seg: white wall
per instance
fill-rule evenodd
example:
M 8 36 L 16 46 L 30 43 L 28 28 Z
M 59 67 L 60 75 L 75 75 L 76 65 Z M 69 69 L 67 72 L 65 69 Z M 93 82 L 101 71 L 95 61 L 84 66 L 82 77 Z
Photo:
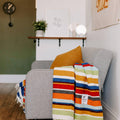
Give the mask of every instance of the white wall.
M 37 16 L 37 20 L 46 19 L 46 10 L 50 10 L 52 9 L 57 10 L 55 9 L 68 10 L 69 12 L 69 24 L 82 24 L 86 25 L 86 0 L 36 0 Z M 56 57 L 55 56 L 59 54 L 67 51 L 72 49 L 73 48 L 78 47 L 76 46 L 81 45 L 82 41 L 78 40 L 62 40 L 61 47 L 59 47 L 58 40 L 41 40 L 40 43 L 40 47 L 36 46 L 36 59 L 39 60 L 52 60 Z M 60 32 L 64 32 L 66 31 L 62 31 Z M 55 32 L 54 30 L 53 33 Z M 68 36 L 67 34 L 66 36 Z
M 24 74 L 0 74 L 0 83 L 18 83 L 24 80 L 25 78 L 26 80 L 26 75 Z
M 87 7 L 88 5 L 87 12 L 88 10 L 87 16 L 89 23 L 89 29 L 87 41 L 87 47 L 91 47 L 104 48 L 109 50 L 113 52 L 113 58 L 109 73 L 106 81 L 105 86 L 103 100 L 106 105 L 114 116 L 116 116 L 117 120 L 120 120 L 120 78 L 119 73 L 120 75 L 120 68 L 119 64 L 120 58 L 120 24 L 109 27 L 102 29 L 94 31 L 91 30 L 91 12 L 91 1 L 89 0 L 87 2 Z

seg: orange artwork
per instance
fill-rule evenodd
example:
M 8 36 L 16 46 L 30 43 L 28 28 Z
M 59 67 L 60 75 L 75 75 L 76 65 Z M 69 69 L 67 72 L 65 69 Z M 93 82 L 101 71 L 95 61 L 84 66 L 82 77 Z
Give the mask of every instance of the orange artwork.
M 108 8 L 109 2 L 109 0 L 97 0 L 96 6 L 97 8 L 97 12 L 99 12 L 105 8 Z

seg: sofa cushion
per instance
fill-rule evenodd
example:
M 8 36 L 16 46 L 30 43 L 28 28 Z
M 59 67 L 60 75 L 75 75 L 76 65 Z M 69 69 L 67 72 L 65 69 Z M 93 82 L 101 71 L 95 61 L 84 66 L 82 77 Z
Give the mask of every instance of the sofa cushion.
M 79 63 L 79 64 L 83 63 L 82 56 L 81 48 L 79 45 L 77 48 L 73 49 L 72 50 L 62 54 L 58 55 L 53 62 L 50 68 L 53 69 L 54 67 L 69 66 L 76 64 L 74 63 Z

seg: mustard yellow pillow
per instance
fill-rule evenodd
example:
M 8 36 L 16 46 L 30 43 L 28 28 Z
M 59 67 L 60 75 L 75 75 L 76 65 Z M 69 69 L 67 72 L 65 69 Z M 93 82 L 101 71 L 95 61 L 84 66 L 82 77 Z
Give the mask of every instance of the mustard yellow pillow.
M 54 67 L 69 66 L 76 64 L 74 63 L 79 63 L 79 64 L 83 63 L 82 56 L 81 48 L 79 45 L 77 48 L 73 49 L 70 51 L 63 54 L 58 55 L 53 62 L 50 68 L 51 69 L 55 68 Z

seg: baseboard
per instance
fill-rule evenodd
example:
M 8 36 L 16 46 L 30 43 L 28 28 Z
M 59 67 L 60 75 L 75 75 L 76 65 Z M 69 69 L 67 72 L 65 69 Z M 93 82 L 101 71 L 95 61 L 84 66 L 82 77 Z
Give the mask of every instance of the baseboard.
M 26 78 L 26 75 L 24 74 L 17 75 L 15 74 L 16 75 L 11 74 L 13 75 L 7 74 L 1 74 L 0 77 L 0 83 L 18 83 L 22 81 Z
M 120 114 L 119 113 L 118 114 L 114 111 L 104 101 L 102 101 L 102 104 L 105 110 L 104 111 L 105 113 L 104 114 L 108 114 L 109 115 L 109 118 L 111 118 L 111 120 L 120 120 Z M 107 120 L 106 118 L 105 120 Z M 106 112 L 108 112 L 106 113 Z M 110 119 L 109 119 L 110 120 Z

